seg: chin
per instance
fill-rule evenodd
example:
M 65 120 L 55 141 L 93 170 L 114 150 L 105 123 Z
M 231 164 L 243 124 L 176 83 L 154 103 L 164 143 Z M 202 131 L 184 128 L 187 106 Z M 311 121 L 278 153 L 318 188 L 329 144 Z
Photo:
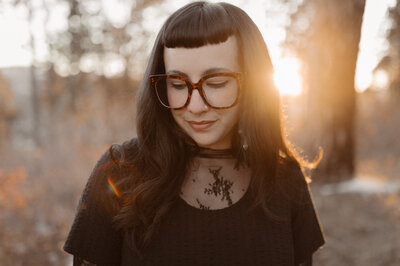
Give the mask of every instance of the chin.
M 214 142 L 210 137 L 206 135 L 202 136 L 196 136 L 192 135 L 191 138 L 196 142 L 198 146 L 202 147 L 206 147 L 213 146 Z
M 220 141 L 219 138 L 214 137 L 216 136 L 210 136 L 206 134 L 202 136 L 191 136 L 193 140 L 197 143 L 197 145 L 204 148 L 217 149 L 226 149 L 230 148 L 231 144 L 225 141 Z

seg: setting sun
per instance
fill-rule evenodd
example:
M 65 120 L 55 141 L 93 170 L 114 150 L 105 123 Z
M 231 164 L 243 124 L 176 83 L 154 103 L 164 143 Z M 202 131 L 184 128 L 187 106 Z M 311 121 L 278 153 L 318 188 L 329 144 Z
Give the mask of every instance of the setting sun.
M 388 87 L 389 82 L 389 78 L 387 72 L 383 70 L 379 70 L 373 74 L 373 79 L 372 84 L 375 88 L 380 89 L 384 89 Z
M 300 62 L 296 58 L 292 57 L 286 57 L 277 61 L 274 67 L 274 80 L 277 87 L 281 94 L 291 95 L 295 96 L 300 94 L 302 90 L 302 81 L 300 73 Z

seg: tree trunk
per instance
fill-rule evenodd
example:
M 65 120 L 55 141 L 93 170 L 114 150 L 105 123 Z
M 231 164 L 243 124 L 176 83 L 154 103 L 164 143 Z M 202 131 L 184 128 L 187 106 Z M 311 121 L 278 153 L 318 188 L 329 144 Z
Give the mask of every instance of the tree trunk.
M 35 49 L 36 49 L 35 44 L 34 35 L 32 27 L 31 27 L 29 32 L 30 36 L 30 46 L 32 57 L 32 61 L 30 67 L 30 86 L 31 90 L 32 118 L 33 127 L 32 130 L 33 136 L 33 140 L 36 146 L 41 146 L 40 131 L 40 106 L 38 102 L 39 101 L 38 96 L 38 85 L 35 70 L 35 66 L 34 66 L 36 54 Z M 33 11 L 34 13 L 33 7 L 31 2 L 29 5 L 29 14 L 28 21 L 31 22 L 33 21 Z
M 306 60 L 306 81 L 308 85 L 307 98 L 307 116 L 306 121 L 309 141 L 311 141 L 310 146 L 316 151 L 318 146 L 323 148 L 323 158 L 316 171 L 316 181 L 328 182 L 336 182 L 351 178 L 355 170 L 354 156 L 355 150 L 354 130 L 356 97 L 354 86 L 356 64 L 361 31 L 361 27 L 365 4 L 365 0 L 315 0 L 315 15 L 310 24 L 311 35 L 304 56 Z

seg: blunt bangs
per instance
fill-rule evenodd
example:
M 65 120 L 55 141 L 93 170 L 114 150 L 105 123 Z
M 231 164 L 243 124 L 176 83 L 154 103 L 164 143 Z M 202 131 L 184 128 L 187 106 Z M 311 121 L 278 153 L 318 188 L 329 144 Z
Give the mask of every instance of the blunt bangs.
M 234 23 L 232 23 L 231 18 L 224 8 L 224 7 L 217 3 L 197 2 L 185 6 L 175 12 L 166 23 L 164 33 L 161 39 L 165 47 L 170 48 L 184 47 L 185 48 L 195 48 L 210 44 L 217 44 L 225 41 L 235 32 L 233 28 Z

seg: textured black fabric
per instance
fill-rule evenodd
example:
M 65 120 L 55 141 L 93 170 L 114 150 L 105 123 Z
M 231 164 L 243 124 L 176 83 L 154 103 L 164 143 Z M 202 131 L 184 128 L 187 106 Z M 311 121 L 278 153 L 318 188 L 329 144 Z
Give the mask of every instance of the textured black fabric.
M 96 264 L 93 264 L 85 260 L 84 260 L 77 256 L 73 256 L 73 265 L 71 266 L 96 266 Z
M 102 204 L 97 203 L 95 193 L 109 193 L 108 183 L 104 181 L 109 173 L 103 166 L 110 163 L 109 153 L 106 153 L 99 162 L 89 179 L 88 183 L 82 197 L 74 223 L 64 248 L 68 252 L 85 260 L 100 265 L 200 265 L 269 265 L 274 266 L 311 265 L 311 258 L 313 253 L 324 244 L 325 240 L 314 207 L 307 182 L 299 170 L 283 167 L 279 172 L 279 181 L 270 196 L 268 207 L 275 213 L 287 219 L 287 223 L 278 223 L 266 217 L 260 209 L 248 212 L 252 196 L 249 188 L 240 200 L 227 208 L 214 210 L 202 210 L 188 204 L 179 197 L 172 209 L 164 218 L 159 229 L 155 234 L 151 244 L 144 252 L 144 259 L 140 260 L 134 251 L 129 248 L 127 237 L 115 230 L 112 225 L 111 220 L 114 213 Z M 130 151 L 134 142 L 130 142 L 124 146 L 126 151 Z M 291 200 L 295 195 L 296 201 Z
M 76 215 L 67 239 L 64 245 L 64 250 L 69 253 L 95 264 L 100 265 L 120 265 L 120 258 L 122 239 L 120 232 L 116 231 L 112 225 L 112 217 L 117 213 L 112 210 L 113 205 L 118 204 L 117 199 L 110 188 L 107 179 L 115 175 L 115 166 L 110 159 L 110 154 L 108 150 L 97 163 L 88 180 L 79 202 Z

